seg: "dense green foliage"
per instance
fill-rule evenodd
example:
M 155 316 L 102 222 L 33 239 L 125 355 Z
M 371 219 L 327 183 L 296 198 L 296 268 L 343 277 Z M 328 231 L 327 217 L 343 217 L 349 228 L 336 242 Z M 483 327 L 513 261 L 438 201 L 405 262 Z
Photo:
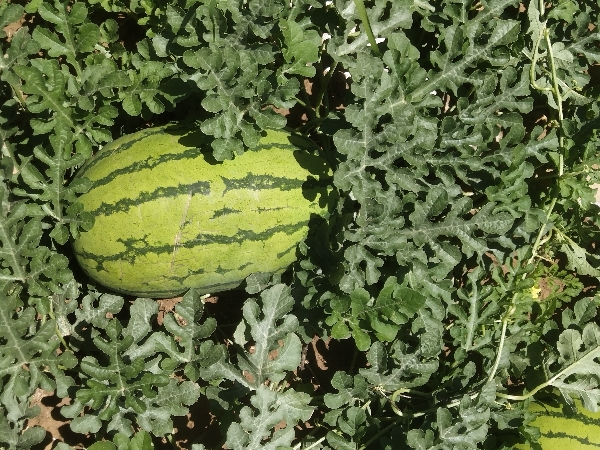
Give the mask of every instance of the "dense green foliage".
M 296 258 L 296 246 L 306 237 L 310 224 L 328 217 L 328 208 L 333 207 L 337 199 L 333 194 L 332 174 L 325 160 L 310 150 L 310 141 L 281 131 L 267 130 L 256 145 L 230 161 L 214 162 L 203 133 L 192 127 L 157 127 L 124 136 L 108 144 L 78 171 L 74 183 L 84 180 L 92 186 L 78 198 L 84 212 L 94 217 L 94 225 L 74 239 L 73 250 L 78 262 L 93 280 L 116 291 L 140 297 L 165 298 L 181 295 L 191 288 L 202 294 L 235 289 L 250 275 L 259 273 L 268 276 L 285 271 Z
M 181 421 L 198 407 L 204 414 L 182 445 L 186 448 L 275 449 L 279 448 L 392 449 L 507 449 L 540 436 L 527 409 L 532 396 L 556 389 L 567 406 L 577 399 L 590 411 L 600 410 L 600 363 L 598 215 L 592 184 L 598 182 L 600 111 L 600 3 L 596 0 L 515 1 L 325 0 L 14 0 L 0 4 L 2 56 L 0 64 L 0 447 L 39 448 L 41 440 L 60 450 L 78 442 L 53 443 L 34 419 L 41 411 L 32 399 L 41 389 L 63 402 L 54 412 L 69 421 L 72 439 L 104 448 L 145 448 L 180 439 Z M 334 170 L 334 185 L 340 195 L 332 217 L 318 225 L 298 248 L 299 261 L 283 276 L 249 276 L 244 291 L 220 294 L 216 306 L 192 289 L 171 310 L 157 300 L 121 296 L 89 281 L 77 267 L 69 241 L 94 222 L 76 200 L 90 185 L 72 180 L 76 170 L 106 143 L 126 134 L 174 121 L 194 121 L 209 141 L 215 160 L 224 161 L 257 144 L 263 129 L 290 127 L 315 141 Z

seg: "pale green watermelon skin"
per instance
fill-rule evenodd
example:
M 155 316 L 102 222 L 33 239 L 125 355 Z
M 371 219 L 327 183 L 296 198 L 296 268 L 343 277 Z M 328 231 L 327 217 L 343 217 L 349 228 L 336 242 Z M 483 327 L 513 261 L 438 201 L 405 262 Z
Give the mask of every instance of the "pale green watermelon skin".
M 85 177 L 92 181 L 92 189 L 78 198 L 85 210 L 95 216 L 94 226 L 73 242 L 76 259 L 87 274 L 97 282 L 119 292 L 140 297 L 165 298 L 177 296 L 193 287 L 201 293 L 213 293 L 236 288 L 249 274 L 283 272 L 296 258 L 296 246 L 306 236 L 311 216 L 327 217 L 332 197 L 331 172 L 323 158 L 299 147 L 308 147 L 307 141 L 282 131 L 268 131 L 256 147 L 231 160 L 219 163 L 212 158 L 209 144 L 199 131 L 168 126 L 149 129 L 125 136 L 107 145 L 78 171 L 77 177 Z
M 542 450 L 585 450 L 600 449 L 600 412 L 593 413 L 585 409 L 579 400 L 574 400 L 577 410 L 577 414 L 573 416 L 565 416 L 561 408 L 537 403 L 530 404 L 529 410 L 538 414 L 538 417 L 530 424 L 540 429 L 541 437 L 537 443 L 541 446 Z M 519 444 L 514 448 L 525 450 L 533 448 L 527 444 Z

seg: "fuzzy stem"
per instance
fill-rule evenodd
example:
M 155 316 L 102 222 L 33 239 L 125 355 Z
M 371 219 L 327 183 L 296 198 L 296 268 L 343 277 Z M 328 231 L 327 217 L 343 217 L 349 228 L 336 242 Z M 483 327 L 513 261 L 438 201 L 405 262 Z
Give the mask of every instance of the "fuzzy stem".
M 513 303 L 509 311 L 505 316 L 502 322 L 502 331 L 494 365 L 488 377 L 488 382 L 492 382 L 495 376 L 499 366 L 502 353 L 506 336 L 506 331 L 508 324 L 508 322 L 514 311 L 514 301 L 516 298 L 516 294 L 515 294 L 511 303 Z
M 562 131 L 562 125 L 564 118 L 562 106 L 562 96 L 560 89 L 549 32 L 544 21 L 543 29 L 536 40 L 533 51 L 532 64 L 530 70 L 530 81 L 533 88 L 540 91 L 552 91 L 558 108 L 559 132 L 559 146 L 561 150 L 559 157 L 558 173 L 557 178 L 563 177 L 564 171 L 564 134 Z M 552 86 L 551 88 L 543 88 L 537 85 L 535 78 L 535 71 L 538 58 L 539 45 L 544 37 L 546 42 L 548 58 L 550 67 Z M 505 342 L 507 326 L 510 318 L 516 309 L 515 302 L 518 294 L 514 294 L 511 302 L 511 306 L 505 315 L 502 321 L 502 332 L 495 362 L 493 367 L 488 377 L 488 381 L 492 381 L 496 374 Z M 537 251 L 544 241 L 543 238 L 546 234 L 547 222 L 545 222 L 540 229 L 533 245 L 531 255 L 526 265 L 531 265 L 538 256 Z M 537 387 L 525 396 L 508 396 L 505 394 L 496 394 L 501 397 L 518 400 L 526 399 L 546 386 L 550 383 L 548 382 Z M 546 219 L 549 221 L 557 202 L 558 196 L 555 194 L 547 208 L 546 213 Z M 540 13 L 543 17 L 545 10 L 544 0 L 539 1 Z M 523 279 L 527 277 L 528 273 L 524 273 Z
M 354 0 L 355 5 L 360 19 L 365 29 L 367 36 L 372 48 L 375 55 L 380 57 L 381 55 L 374 36 L 363 0 Z
M 553 88 L 552 88 L 557 106 L 558 110 L 559 128 L 559 146 L 561 150 L 559 157 L 559 170 L 558 174 L 560 178 L 564 173 L 564 134 L 562 131 L 562 127 L 564 119 L 562 104 L 562 96 L 558 82 L 558 76 L 557 72 L 549 34 L 549 30 L 545 28 L 543 33 L 546 39 L 548 50 L 549 59 L 552 76 Z
M 321 108 L 323 102 L 323 98 L 324 98 L 327 92 L 327 88 L 330 82 L 335 70 L 337 66 L 337 62 L 331 66 L 329 71 L 322 80 L 322 84 L 317 96 L 316 101 L 315 107 L 315 111 L 317 118 L 321 118 L 320 108 Z M 325 116 L 330 112 L 326 111 Z
M 397 425 L 397 424 L 403 420 L 403 418 L 399 418 L 381 430 L 366 442 L 358 448 L 360 449 L 358 450 L 363 450 L 365 449 L 371 444 L 377 441 L 380 437 L 384 435 Z

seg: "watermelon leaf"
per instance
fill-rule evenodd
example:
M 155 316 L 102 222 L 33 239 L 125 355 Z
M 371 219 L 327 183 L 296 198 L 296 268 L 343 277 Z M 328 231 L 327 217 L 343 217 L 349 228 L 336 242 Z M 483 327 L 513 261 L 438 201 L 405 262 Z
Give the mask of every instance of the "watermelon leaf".
M 37 389 L 52 391 L 58 387 L 58 395 L 67 395 L 67 389 L 74 385 L 74 380 L 65 372 L 77 365 L 77 360 L 71 352 L 58 353 L 60 342 L 55 333 L 55 322 L 51 320 L 33 325 L 36 313 L 33 307 L 27 307 L 18 314 L 14 311 L 18 302 L 16 295 L 7 296 L 0 293 L 0 331 L 3 344 L 0 348 L 0 369 L 5 377 L 4 385 L 7 389 L 3 392 L 1 400 L 3 405 L 0 409 L 0 439 L 15 446 L 19 443 L 32 446 L 37 444 L 43 440 L 45 433 L 40 427 L 35 427 L 28 433 L 19 433 L 26 421 L 39 413 L 39 407 L 30 405 L 30 398 Z M 27 371 L 22 371 L 21 367 L 29 367 Z
M 268 380 L 276 383 L 282 381 L 287 371 L 297 366 L 300 361 L 302 348 L 300 339 L 294 332 L 298 327 L 298 319 L 290 313 L 294 303 L 289 287 L 283 284 L 277 284 L 267 289 L 261 293 L 261 302 L 251 298 L 246 301 L 243 308 L 244 321 L 240 322 L 235 332 L 235 336 L 238 352 L 237 356 L 239 370 L 224 358 L 200 370 L 200 376 L 208 381 L 220 377 L 236 382 L 252 390 L 256 389 Z M 244 350 L 249 347 L 249 351 Z
M 0 180 L 1 218 L 0 225 L 0 241 L 2 245 L 0 252 L 2 259 L 0 275 L 0 281 L 3 292 L 8 292 L 7 287 L 16 281 L 25 282 L 30 275 L 26 268 L 30 260 L 23 255 L 27 253 L 26 249 L 41 256 L 44 251 L 38 247 L 42 232 L 41 222 L 35 217 L 40 215 L 40 208 L 36 205 L 29 205 L 23 202 L 9 203 L 9 193 L 6 185 Z
M 433 425 L 434 431 L 433 436 L 428 429 L 425 433 L 421 430 L 410 430 L 408 438 L 409 447 L 417 449 L 424 448 L 448 447 L 459 448 L 475 448 L 477 443 L 484 440 L 488 430 L 487 422 L 490 418 L 490 405 L 495 399 L 495 390 L 493 386 L 488 384 L 483 389 L 480 396 L 473 399 L 467 396 L 462 397 L 458 403 L 458 411 L 459 415 L 456 419 L 449 410 L 440 408 L 436 412 L 436 418 Z M 468 430 L 467 434 L 463 430 Z
M 327 393 L 324 397 L 324 401 L 329 408 L 333 411 L 338 410 L 343 406 L 348 405 L 353 405 L 357 403 L 369 401 L 368 385 L 364 377 L 360 375 L 351 376 L 344 372 L 336 372 L 331 379 L 331 385 L 338 393 Z M 330 425 L 335 425 L 337 413 L 328 415 L 325 419 Z M 329 423 L 333 420 L 333 423 Z
M 486 347 L 492 339 L 491 335 L 482 334 L 484 327 L 491 325 L 499 308 L 498 301 L 495 297 L 495 292 L 491 288 L 481 287 L 477 285 L 477 281 L 481 274 L 477 269 L 468 275 L 470 291 L 463 288 L 457 292 L 461 302 L 450 306 L 447 311 L 458 318 L 457 319 L 463 326 L 456 329 L 456 331 L 451 333 L 457 342 L 459 342 L 463 352 L 477 351 L 478 347 Z
M 44 439 L 46 434 L 46 430 L 39 426 L 35 426 L 27 429 L 20 435 L 16 430 L 12 428 L 9 422 L 6 418 L 3 410 L 0 410 L 0 439 L 4 442 L 8 443 L 13 448 L 31 448 L 41 443 Z
M 321 37 L 316 30 L 304 29 L 311 23 L 298 24 L 296 17 L 279 21 L 279 27 L 283 34 L 285 46 L 283 50 L 283 56 L 288 64 L 283 69 L 279 76 L 283 76 L 286 73 L 302 75 L 308 78 L 315 76 L 316 71 L 312 64 L 317 62 L 319 54 L 319 48 L 321 44 Z
M 189 413 L 189 407 L 196 403 L 201 394 L 199 385 L 191 381 L 185 381 L 180 383 L 174 379 L 170 379 L 168 384 L 158 388 L 158 395 L 145 399 L 146 407 L 143 413 L 137 416 L 137 421 L 143 429 L 157 436 L 163 436 L 173 433 L 173 426 L 172 417 L 183 416 Z
M 88 323 L 99 329 L 105 329 L 108 325 L 110 321 L 109 317 L 115 315 L 121 310 L 124 305 L 124 299 L 120 296 L 109 294 L 100 295 L 97 293 L 90 293 L 83 298 L 81 305 L 75 312 L 77 320 L 74 324 L 74 328 L 79 323 Z M 94 304 L 98 302 L 97 306 Z
M 124 87 L 120 92 L 120 96 L 124 110 L 131 116 L 137 116 L 142 115 L 150 117 L 153 114 L 159 114 L 165 112 L 170 105 L 172 99 L 160 88 L 166 85 L 166 81 L 173 73 L 173 69 L 170 64 L 165 64 L 151 59 L 150 52 L 151 48 L 149 42 L 145 40 L 138 43 L 138 48 L 139 54 L 134 56 L 131 60 L 131 67 L 127 72 L 130 81 L 127 82 L 119 75 L 119 81 Z
M 67 8 L 67 4 L 56 0 L 54 7 L 47 3 L 41 4 L 38 8 L 39 15 L 47 22 L 54 24 L 55 28 L 66 40 L 61 40 L 55 33 L 44 27 L 36 27 L 32 34 L 33 39 L 40 43 L 42 47 L 48 50 L 48 54 L 53 57 L 66 56 L 67 60 L 76 69 L 77 73 L 81 73 L 77 55 L 91 52 L 100 37 L 100 31 L 98 26 L 88 21 L 88 9 L 84 4 L 79 3 L 71 8 Z
M 600 388 L 596 380 L 600 372 L 600 363 L 595 359 L 600 358 L 600 327 L 592 322 L 588 322 L 581 331 L 570 329 L 564 330 L 560 335 L 557 345 L 559 356 L 557 360 L 551 358 L 546 365 L 548 371 L 552 370 L 551 363 L 556 362 L 561 369 L 549 376 L 548 384 L 559 389 L 567 401 L 572 405 L 571 395 L 579 397 L 582 401 L 586 409 L 595 412 L 600 411 Z
M 41 204 L 42 210 L 52 217 L 56 222 L 55 228 L 50 235 L 57 243 L 62 245 L 66 243 L 69 237 L 69 232 L 65 226 L 70 224 L 72 231 L 77 232 L 77 224 L 82 224 L 86 229 L 93 218 L 88 214 L 73 208 L 64 208 L 72 203 L 76 203 L 76 195 L 89 190 L 89 183 L 75 183 L 66 187 L 63 181 L 66 172 L 79 165 L 86 159 L 82 154 L 71 155 L 72 149 L 73 135 L 69 128 L 57 125 L 53 134 L 48 138 L 53 148 L 53 156 L 50 155 L 40 148 L 34 149 L 34 153 L 38 160 L 49 166 L 45 173 L 50 183 L 44 182 L 36 168 L 30 165 L 24 167 L 21 171 L 21 175 L 32 190 L 43 190 L 40 194 L 22 193 L 32 197 Z M 69 213 L 75 213 L 71 218 Z
M 66 89 L 65 85 L 66 81 L 64 74 L 61 73 L 58 63 L 48 60 L 49 61 L 39 62 L 36 66 L 28 65 L 16 65 L 12 68 L 20 78 L 25 81 L 25 85 L 20 89 L 27 95 L 26 105 L 32 112 L 49 111 L 54 111 L 50 118 L 38 119 L 31 123 L 32 127 L 36 133 L 44 134 L 49 132 L 55 125 L 63 123 L 70 127 L 74 126 L 72 115 L 72 111 L 67 107 L 68 103 L 65 95 Z M 51 90 L 48 89 L 46 83 L 50 84 Z
M 396 341 L 390 349 L 386 349 L 381 343 L 377 342 L 373 344 L 367 353 L 367 359 L 373 365 L 366 369 L 361 369 L 360 374 L 370 383 L 379 386 L 382 391 L 391 393 L 397 390 L 420 385 L 430 378 L 433 373 L 438 369 L 438 363 L 433 359 L 431 354 L 425 354 L 425 349 L 410 353 L 401 342 Z
M 0 38 L 6 38 L 6 32 L 3 30 L 6 26 L 17 21 L 22 17 L 24 10 L 23 6 L 16 4 L 7 4 L 0 8 L 0 28 L 2 29 L 0 32 Z
M 293 429 L 296 423 L 309 420 L 314 409 L 307 405 L 311 398 L 305 393 L 296 392 L 290 389 L 281 394 L 261 384 L 250 399 L 251 406 L 244 407 L 240 412 L 240 422 L 232 424 L 227 431 L 227 437 L 226 446 L 233 449 L 277 449 L 283 447 L 289 447 L 294 437 Z M 272 433 L 271 429 L 283 422 L 285 426 Z M 270 439 L 266 445 L 265 439 Z
M 214 345 L 212 341 L 206 340 L 216 330 L 216 321 L 212 318 L 207 318 L 202 324 L 198 323 L 203 314 L 203 303 L 200 295 L 194 289 L 190 289 L 183 297 L 181 303 L 177 304 L 174 314 L 164 316 L 164 327 L 173 337 L 168 340 L 162 340 L 157 332 L 150 339 L 156 339 L 159 346 L 175 361 L 184 365 L 183 371 L 189 379 L 193 381 L 198 380 L 200 368 L 209 367 L 217 363 L 226 356 L 224 349 L 218 345 Z
M 22 105 L 25 103 L 25 98 L 21 89 L 21 82 L 18 75 L 13 70 L 15 66 L 22 66 L 26 64 L 30 55 L 37 53 L 40 49 L 40 45 L 32 39 L 26 26 L 16 31 L 11 40 L 10 47 L 3 48 L 5 57 L 0 60 L 0 79 L 9 84 L 18 100 L 18 103 Z M 15 12 L 19 9 L 19 5 L 14 4 L 10 4 L 2 15 L 3 21 L 12 20 L 11 11 Z
M 174 428 L 170 417 L 188 414 L 188 405 L 193 404 L 200 396 L 199 386 L 192 381 L 180 382 L 169 378 L 174 366 L 162 359 L 156 352 L 163 350 L 151 333 L 150 319 L 158 312 L 156 302 L 149 299 L 139 299 L 130 307 L 131 318 L 124 329 L 117 319 L 106 320 L 106 312 L 115 313 L 123 306 L 121 297 L 103 295 L 100 299 L 100 308 L 92 310 L 87 306 L 88 313 L 79 315 L 80 321 L 84 318 L 105 331 L 108 341 L 95 329 L 92 333 L 94 343 L 105 356 L 101 360 L 90 356 L 81 361 L 81 367 L 87 378 L 87 386 L 76 390 L 76 400 L 73 404 L 63 408 L 63 414 L 74 418 L 72 425 L 75 432 L 96 432 L 104 420 L 108 429 L 114 429 L 128 436 L 132 435 L 132 417 L 137 417 L 137 422 L 146 430 L 160 436 L 171 433 Z M 92 408 L 86 415 L 78 416 L 86 405 Z
M 240 361 L 240 368 L 249 372 L 256 386 L 260 385 L 267 380 L 274 382 L 280 381 L 284 378 L 286 371 L 298 366 L 301 354 L 301 343 L 299 337 L 294 333 L 298 326 L 298 319 L 293 315 L 289 314 L 294 303 L 289 287 L 283 284 L 279 284 L 269 288 L 261 293 L 261 301 L 260 305 L 255 299 L 248 299 L 244 305 L 243 313 L 253 347 L 253 351 L 246 353 L 245 358 Z

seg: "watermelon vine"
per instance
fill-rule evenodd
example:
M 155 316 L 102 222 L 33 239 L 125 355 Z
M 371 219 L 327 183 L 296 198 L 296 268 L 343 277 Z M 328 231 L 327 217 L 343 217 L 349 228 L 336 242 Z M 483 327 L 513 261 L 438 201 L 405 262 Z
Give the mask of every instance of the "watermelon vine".
M 549 420 L 559 420 L 562 438 L 581 443 L 600 407 L 598 293 L 600 275 L 598 203 L 600 59 L 599 4 L 574 0 L 544 1 L 270 0 L 12 0 L 0 3 L 0 431 L 0 449 L 112 450 L 125 448 L 254 449 L 508 449 L 555 444 Z M 173 124 L 194 132 L 160 138 Z M 141 283 L 137 277 L 150 266 L 154 272 Z M 560 418 L 558 407 L 576 415 Z M 164 284 L 176 272 L 176 287 Z M 205 252 L 185 253 L 203 245 Z

